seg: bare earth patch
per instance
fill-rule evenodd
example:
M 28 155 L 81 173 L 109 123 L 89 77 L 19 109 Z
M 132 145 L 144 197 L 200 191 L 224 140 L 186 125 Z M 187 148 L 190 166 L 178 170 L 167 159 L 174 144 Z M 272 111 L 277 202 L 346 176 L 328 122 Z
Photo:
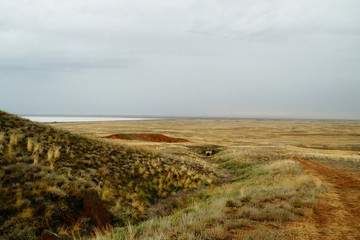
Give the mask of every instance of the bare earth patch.
M 317 214 L 314 214 L 313 220 L 315 227 L 310 234 L 309 238 L 314 239 L 360 239 L 360 174 L 343 170 L 335 169 L 323 164 L 303 158 L 294 158 L 302 164 L 304 168 L 320 178 L 325 182 L 330 183 L 333 187 L 324 197 L 317 207 Z
M 188 140 L 180 138 L 174 138 L 170 137 L 160 134 L 114 134 L 103 138 L 112 139 L 117 139 L 134 140 L 138 140 L 154 142 L 160 142 L 173 143 L 184 142 L 188 142 Z

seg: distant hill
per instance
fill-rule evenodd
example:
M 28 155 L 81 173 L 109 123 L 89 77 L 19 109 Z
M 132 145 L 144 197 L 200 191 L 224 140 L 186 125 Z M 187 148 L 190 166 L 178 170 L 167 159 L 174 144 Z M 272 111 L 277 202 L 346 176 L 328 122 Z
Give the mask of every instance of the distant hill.
M 214 173 L 199 161 L 183 160 L 179 158 L 166 156 L 159 153 L 140 149 L 134 149 L 113 144 L 105 140 L 89 138 L 54 129 L 46 125 L 33 122 L 5 112 L 0 112 L 0 239 L 35 239 L 42 235 L 44 239 L 56 232 L 58 239 L 65 239 L 73 235 L 78 236 L 87 234 L 95 227 L 104 228 L 108 225 L 120 224 L 124 225 L 129 221 L 139 221 L 146 218 L 146 209 L 157 200 L 177 191 L 196 188 L 201 185 L 211 183 Z

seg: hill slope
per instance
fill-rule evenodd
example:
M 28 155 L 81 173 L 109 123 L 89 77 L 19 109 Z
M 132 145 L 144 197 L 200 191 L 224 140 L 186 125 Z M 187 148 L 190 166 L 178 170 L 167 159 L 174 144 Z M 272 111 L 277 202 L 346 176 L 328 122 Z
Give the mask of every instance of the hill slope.
M 145 209 L 158 199 L 180 190 L 193 189 L 203 184 L 210 184 L 214 175 L 213 171 L 200 162 L 187 161 L 162 155 L 157 153 L 131 149 L 100 140 L 88 138 L 62 131 L 40 124 L 0 111 L 0 203 L 0 238 L 11 239 L 34 239 L 48 230 L 66 238 L 66 235 L 79 235 L 88 233 L 94 226 L 102 228 L 109 224 L 126 224 L 128 220 L 135 221 L 146 218 Z

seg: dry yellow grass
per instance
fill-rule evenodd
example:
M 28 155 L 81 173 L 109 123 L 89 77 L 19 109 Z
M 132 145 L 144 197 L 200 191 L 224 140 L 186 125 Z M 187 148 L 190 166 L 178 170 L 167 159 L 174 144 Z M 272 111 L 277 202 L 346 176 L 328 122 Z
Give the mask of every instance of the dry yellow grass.
M 73 137 L 72 142 L 67 138 L 60 137 L 63 132 L 49 134 L 51 130 L 44 128 L 39 137 L 23 136 L 16 131 L 0 135 L 0 153 L 4 153 L 5 159 L 12 164 L 14 169 L 21 167 L 32 171 L 24 171 L 24 177 L 30 178 L 29 172 L 33 172 L 39 180 L 33 183 L 26 194 L 10 198 L 13 202 L 10 206 L 17 214 L 13 217 L 21 222 L 38 214 L 27 199 L 49 196 L 53 199 L 67 199 L 68 196 L 80 194 L 85 186 L 96 189 L 101 199 L 108 204 L 112 219 L 122 227 L 114 228 L 105 235 L 99 232 L 94 237 L 98 239 L 237 239 L 302 239 L 300 234 L 295 228 L 287 227 L 292 222 L 306 222 L 304 229 L 314 227 L 305 220 L 311 218 L 316 210 L 319 195 L 326 184 L 316 177 L 306 174 L 294 157 L 304 157 L 326 162 L 355 170 L 360 168 L 359 161 L 360 137 L 360 122 L 350 121 L 270 120 L 202 120 L 171 120 L 65 123 L 49 124 L 55 128 L 59 128 L 98 139 Z M 182 143 L 159 143 L 139 141 L 101 139 L 101 137 L 117 133 L 157 133 L 177 138 L 184 138 L 190 141 Z M 59 233 L 80 235 L 87 223 L 78 221 L 74 225 L 59 227 Z M 57 213 L 48 205 L 41 216 L 48 225 Z M 112 170 L 117 159 L 122 159 L 121 169 Z M 68 167 L 73 164 L 82 164 L 74 171 Z M 173 195 L 176 190 L 186 190 L 189 192 Z M 20 153 L 24 153 L 20 161 L 16 156 Z M 98 143 L 94 147 L 90 144 L 92 141 Z M 122 189 L 114 188 L 121 183 Z M 117 158 L 112 154 L 108 154 L 115 151 Z M 215 179 L 214 173 L 221 177 Z M 211 152 L 210 156 L 206 156 L 206 152 Z M 61 176 L 56 172 L 61 170 Z M 93 177 L 97 181 L 91 182 Z M 88 167 L 90 163 L 95 165 Z
M 187 157 L 197 156 L 193 151 L 189 151 L 189 146 L 217 145 L 225 147 L 231 147 L 249 149 L 249 148 L 260 149 L 272 149 L 280 152 L 294 155 L 298 154 L 304 156 L 333 162 L 339 160 L 348 162 L 343 166 L 360 169 L 360 156 L 358 153 L 360 150 L 360 121 L 341 121 L 329 120 L 325 121 L 317 120 L 279 120 L 233 119 L 185 119 L 183 120 L 160 120 L 138 121 L 95 122 L 71 123 L 53 123 L 49 125 L 93 137 L 101 137 L 118 133 L 157 133 L 166 135 L 172 137 L 189 139 L 190 143 L 181 143 L 173 144 L 123 140 L 110 140 L 122 145 L 125 144 L 131 147 L 143 147 L 157 151 L 166 152 L 170 154 L 180 154 Z
M 29 207 L 28 207 L 26 208 L 22 211 L 22 212 L 17 215 L 17 218 L 24 219 L 29 219 L 31 218 L 33 214 L 33 210 Z
M 237 235 L 242 235 L 244 239 L 259 239 L 255 236 L 267 236 L 260 239 L 276 239 L 280 236 L 295 236 L 292 232 L 280 226 L 282 222 L 290 221 L 296 216 L 309 216 L 313 214 L 312 207 L 316 205 L 316 195 L 321 187 L 321 180 L 308 176 L 303 173 L 294 160 L 281 160 L 262 163 L 253 163 L 252 168 L 247 170 L 252 175 L 240 181 L 202 190 L 198 196 L 208 196 L 204 198 L 195 198 L 191 203 L 174 214 L 163 218 L 154 218 L 138 225 L 134 225 L 112 230 L 106 235 L 99 233 L 94 238 L 98 240 L 117 239 L 169 239 L 173 237 L 177 239 L 230 239 Z M 247 163 L 249 159 L 236 158 L 240 153 L 232 155 L 234 161 Z M 271 223 L 277 226 L 279 230 L 273 230 L 265 227 L 264 223 Z M 241 232 L 242 228 L 254 229 L 249 232 Z
M 181 156 L 167 155 L 162 152 L 141 146 L 137 147 L 118 145 L 105 140 L 89 138 L 63 131 L 56 130 L 48 126 L 31 122 L 13 115 L 0 111 L 0 126 L 2 133 L 0 147 L 0 199 L 2 203 L 0 210 L 0 238 L 11 239 L 36 239 L 45 231 L 50 230 L 55 231 L 59 226 L 59 221 L 70 232 L 76 232 L 77 236 L 89 235 L 93 227 L 102 225 L 88 212 L 84 210 L 84 199 L 90 191 L 95 198 L 99 197 L 100 205 L 105 209 L 113 209 L 105 220 L 109 224 L 125 225 L 129 221 L 143 221 L 149 217 L 147 210 L 154 203 L 167 196 L 172 196 L 178 192 L 189 191 L 212 182 L 210 178 L 215 178 L 216 172 L 206 166 L 212 166 L 200 158 L 188 159 Z M 58 211 L 49 211 L 56 206 Z M 115 208 L 122 205 L 122 209 Z
M 156 143 L 140 141 L 118 140 L 110 140 L 118 144 L 140 149 L 151 149 L 182 157 L 186 161 L 206 158 L 203 150 L 217 149 L 221 152 L 207 159 L 214 163 L 213 167 L 229 169 L 227 173 L 231 173 L 235 182 L 204 190 L 202 194 L 210 197 L 197 199 L 177 210 L 175 214 L 161 218 L 155 218 L 138 225 L 131 225 L 118 229 L 114 229 L 107 235 L 98 234 L 95 239 L 174 239 L 232 239 L 235 235 L 239 239 L 301 239 L 302 233 L 314 228 L 312 223 L 302 220 L 301 229 L 286 226 L 288 221 L 297 221 L 301 218 L 309 219 L 313 216 L 320 192 L 326 184 L 316 177 L 308 175 L 301 170 L 300 164 L 291 158 L 296 157 L 306 157 L 339 167 L 360 170 L 360 121 L 282 120 L 260 120 L 250 119 L 230 120 L 188 119 L 179 120 L 128 121 L 80 123 L 58 123 L 50 125 L 94 137 L 100 137 L 120 133 L 156 133 L 178 138 L 184 138 L 190 141 L 186 143 Z

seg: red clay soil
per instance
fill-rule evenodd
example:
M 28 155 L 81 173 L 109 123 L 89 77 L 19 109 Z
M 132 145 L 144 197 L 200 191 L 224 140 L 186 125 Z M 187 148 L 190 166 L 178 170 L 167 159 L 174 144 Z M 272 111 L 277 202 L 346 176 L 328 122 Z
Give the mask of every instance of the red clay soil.
M 116 135 L 111 135 L 103 138 L 112 139 L 116 139 L 135 140 L 140 140 L 154 142 L 160 142 L 173 143 L 184 142 L 188 142 L 188 140 L 180 138 L 173 138 L 160 134 L 114 134 Z
M 314 216 L 315 225 L 317 233 L 314 234 L 312 239 L 360 239 L 360 173 L 350 172 L 345 170 L 335 169 L 329 166 L 308 159 L 300 158 L 293 158 L 303 164 L 304 168 L 320 178 L 324 182 L 330 183 L 333 187 L 324 197 L 317 207 L 317 212 Z

